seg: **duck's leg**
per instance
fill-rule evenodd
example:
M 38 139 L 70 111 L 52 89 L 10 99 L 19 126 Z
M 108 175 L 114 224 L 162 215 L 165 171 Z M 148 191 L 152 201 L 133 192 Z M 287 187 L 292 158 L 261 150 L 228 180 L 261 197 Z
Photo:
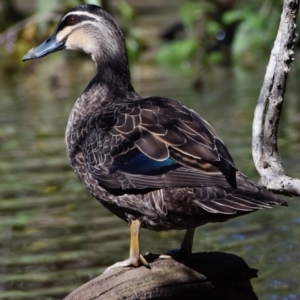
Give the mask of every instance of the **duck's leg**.
M 192 251 L 193 240 L 194 234 L 195 229 L 193 228 L 191 229 L 187 229 L 181 245 L 180 249 L 173 249 L 167 252 L 167 254 L 163 254 L 158 257 L 164 259 L 168 258 L 185 257 L 191 255 Z
M 131 235 L 130 246 L 129 258 L 123 261 L 119 262 L 116 263 L 106 269 L 105 272 L 107 272 L 112 269 L 118 267 L 125 267 L 132 266 L 137 267 L 141 265 L 143 265 L 147 267 L 147 268 L 151 268 L 146 260 L 140 253 L 139 241 L 140 235 L 141 225 L 141 221 L 137 220 L 135 220 L 130 222 L 130 231 Z
M 195 228 L 191 228 L 193 229 L 187 229 L 184 237 L 182 242 L 180 252 L 184 255 L 191 255 L 192 251 L 193 240 Z

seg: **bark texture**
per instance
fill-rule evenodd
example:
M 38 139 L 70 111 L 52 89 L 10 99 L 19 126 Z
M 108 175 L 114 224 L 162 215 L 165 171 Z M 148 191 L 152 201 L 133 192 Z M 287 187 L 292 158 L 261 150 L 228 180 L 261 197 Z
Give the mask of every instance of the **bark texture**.
M 151 268 L 150 270 L 144 267 L 134 268 L 117 268 L 110 271 L 99 276 L 80 287 L 65 298 L 65 300 L 114 300 L 137 299 L 142 300 L 146 299 L 165 300 L 171 299 L 175 300 L 178 299 L 227 300 L 238 300 L 242 299 L 247 300 L 253 300 L 258 299 L 254 292 L 250 283 L 250 279 L 257 276 L 257 270 L 249 268 L 243 259 L 235 255 L 219 252 L 210 252 L 193 254 L 189 260 L 180 261 L 176 261 L 172 259 L 160 259 L 156 260 L 150 264 Z
M 286 84 L 291 62 L 294 60 L 293 55 L 293 48 L 295 43 L 296 35 L 295 31 L 296 25 L 296 20 L 299 8 L 299 0 L 283 0 L 283 9 L 279 29 L 277 35 L 268 65 L 263 84 L 255 111 L 253 126 L 252 147 L 252 151 L 255 165 L 261 177 L 260 183 L 268 189 L 281 194 L 289 195 L 300 195 L 300 180 L 288 177 L 282 165 L 277 146 L 277 133 L 280 116 L 282 109 Z

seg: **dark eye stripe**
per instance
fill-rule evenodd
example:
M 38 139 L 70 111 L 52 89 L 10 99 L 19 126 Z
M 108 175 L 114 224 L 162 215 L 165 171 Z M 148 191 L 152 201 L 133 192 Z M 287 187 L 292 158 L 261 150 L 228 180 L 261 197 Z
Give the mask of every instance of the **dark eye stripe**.
M 65 28 L 65 27 L 70 26 L 74 26 L 84 21 L 95 21 L 96 19 L 90 17 L 83 14 L 84 15 L 80 15 L 74 14 L 75 15 L 70 15 L 65 18 L 58 26 L 56 31 L 57 33 Z M 74 25 L 69 25 L 69 19 L 71 18 L 75 18 L 76 22 L 75 20 Z

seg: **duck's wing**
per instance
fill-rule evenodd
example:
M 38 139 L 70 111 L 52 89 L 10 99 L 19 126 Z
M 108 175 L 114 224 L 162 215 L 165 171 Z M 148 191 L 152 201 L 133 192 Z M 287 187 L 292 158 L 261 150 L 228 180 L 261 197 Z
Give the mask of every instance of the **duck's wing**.
M 90 126 L 90 130 L 82 142 L 81 148 L 90 173 L 105 187 L 111 188 L 134 189 L 160 188 L 167 186 L 210 186 L 215 185 L 236 187 L 236 171 L 231 157 L 227 149 L 212 127 L 198 114 L 175 101 L 162 98 L 152 97 L 133 102 L 120 104 L 111 107 L 92 116 L 87 122 Z

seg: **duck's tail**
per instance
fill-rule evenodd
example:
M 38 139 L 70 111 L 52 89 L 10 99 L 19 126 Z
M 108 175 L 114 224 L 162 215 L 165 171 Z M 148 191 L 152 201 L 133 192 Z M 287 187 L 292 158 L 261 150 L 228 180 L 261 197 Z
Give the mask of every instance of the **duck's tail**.
M 270 208 L 275 205 L 279 205 L 288 206 L 288 203 L 277 195 L 265 190 L 250 180 L 243 174 L 237 170 L 237 189 L 225 187 L 207 187 L 197 188 L 197 193 L 196 197 L 200 200 L 196 200 L 196 203 L 206 211 L 212 213 L 230 215 L 236 214 L 237 215 L 246 214 L 256 210 Z

